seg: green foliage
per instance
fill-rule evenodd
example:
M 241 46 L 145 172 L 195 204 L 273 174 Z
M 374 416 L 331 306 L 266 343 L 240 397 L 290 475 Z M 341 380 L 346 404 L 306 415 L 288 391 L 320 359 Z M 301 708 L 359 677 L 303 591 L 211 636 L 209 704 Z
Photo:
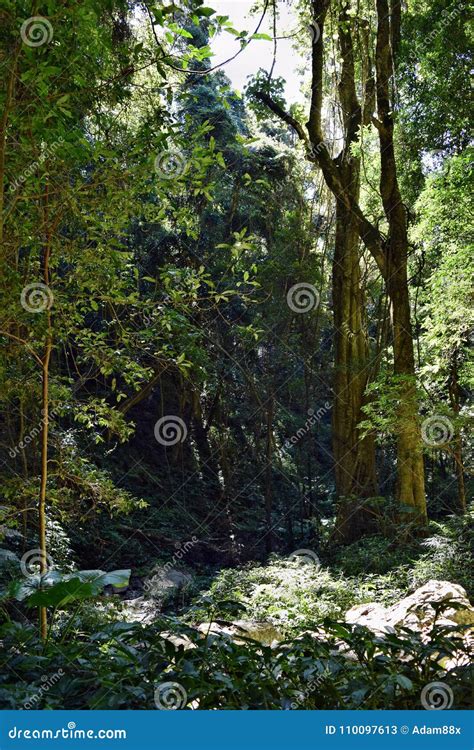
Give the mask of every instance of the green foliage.
M 269 78 L 267 71 L 260 68 L 251 79 L 247 85 L 245 91 L 250 103 L 251 108 L 256 114 L 258 119 L 265 120 L 268 118 L 268 110 L 264 104 L 255 95 L 262 92 L 268 96 L 277 104 L 282 108 L 286 108 L 284 93 L 285 82 L 283 78 Z
M 245 616 L 253 620 L 270 622 L 285 632 L 295 632 L 321 621 L 326 617 L 339 617 L 353 605 L 369 601 L 379 597 L 382 591 L 385 597 L 394 599 L 401 591 L 394 586 L 395 575 L 391 581 L 392 591 L 390 591 L 390 579 L 368 573 L 363 575 L 351 574 L 344 569 L 343 560 L 340 565 L 341 570 L 333 572 L 327 568 L 276 558 L 264 566 L 250 566 L 240 569 L 223 570 L 217 576 L 204 599 L 210 597 L 214 607 L 213 612 L 215 617 L 227 617 L 225 601 L 228 596 L 245 606 Z M 206 618 L 206 609 L 199 598 L 188 616 L 194 621 Z
M 379 535 L 368 537 L 328 554 L 328 567 L 300 563 L 276 557 L 264 565 L 250 565 L 237 569 L 225 569 L 219 572 L 203 599 L 198 597 L 189 614 L 190 621 L 206 620 L 206 608 L 211 601 L 213 617 L 228 618 L 224 602 L 230 598 L 245 606 L 245 616 L 253 620 L 271 622 L 286 633 L 296 632 L 320 622 L 326 617 L 339 617 L 356 604 L 375 601 L 391 605 L 414 589 L 433 579 L 459 582 L 471 596 L 474 592 L 474 579 L 472 575 L 472 525 L 469 518 L 454 517 L 443 523 L 432 523 L 429 537 L 408 543 L 400 539 L 399 532 L 394 525 L 392 538 Z
M 127 587 L 131 571 L 129 570 L 115 571 L 108 573 L 99 570 L 81 571 L 65 574 L 54 570 L 42 576 L 32 576 L 24 582 L 18 581 L 11 585 L 7 596 L 12 596 L 19 601 L 24 601 L 27 607 L 63 607 L 77 601 L 90 598 L 102 591 L 105 586 L 111 585 L 118 588 Z
M 462 154 L 446 161 L 441 172 L 432 174 L 417 202 L 418 220 L 413 234 L 426 267 L 426 278 L 421 295 L 420 313 L 423 329 L 422 341 L 424 356 L 421 374 L 437 398 L 449 385 L 455 369 L 458 384 L 467 388 L 472 388 L 473 364 L 469 336 L 474 324 L 472 309 L 472 290 L 474 283 L 474 239 L 469 220 L 474 210 L 474 202 L 472 198 L 473 166 L 474 149 L 469 148 Z
M 472 574 L 472 516 L 451 517 L 442 522 L 431 522 L 427 538 L 407 543 L 398 539 L 396 533 L 391 539 L 379 535 L 363 539 L 343 548 L 331 557 L 333 565 L 351 580 L 360 578 L 373 586 L 372 600 L 386 601 L 390 604 L 414 589 L 420 587 L 432 579 L 439 580 L 455 581 L 464 587 L 471 597 L 474 592 L 474 578 Z
M 401 69 L 401 95 L 403 103 L 402 114 L 403 126 L 410 134 L 410 142 L 420 150 L 444 150 L 449 153 L 455 150 L 460 150 L 468 144 L 470 113 L 467 98 L 459 97 L 458 101 L 453 101 L 453 91 L 467 91 L 469 87 L 470 65 L 469 59 L 472 46 L 472 25 L 469 19 L 469 3 L 455 0 L 411 0 L 407 4 L 407 12 L 403 14 Z
M 457 667 L 445 676 L 437 661 L 467 652 L 459 633 L 462 627 L 433 626 L 428 643 L 407 630 L 401 635 L 375 639 L 367 629 L 326 620 L 324 635 L 310 634 L 270 647 L 255 643 L 238 644 L 225 637 L 201 634 L 170 619 L 162 619 L 151 626 L 117 623 L 106 626 L 79 641 L 73 639 L 40 645 L 31 630 L 14 623 L 6 623 L 0 629 L 0 636 L 7 647 L 17 650 L 13 673 L 8 664 L 0 677 L 0 707 L 7 708 L 31 707 L 31 700 L 35 708 L 154 709 L 156 693 L 162 683 L 177 682 L 184 697 L 177 707 L 205 709 L 388 709 L 412 709 L 421 707 L 421 691 L 425 685 L 442 677 L 453 691 L 455 708 L 467 708 L 470 700 L 471 676 L 468 667 Z M 46 662 L 50 675 L 65 675 L 62 679 L 51 679 L 46 690 L 41 679 Z M 350 651 L 352 657 L 344 656 L 344 648 Z M 74 674 L 70 675 L 70 664 L 74 664 Z M 27 642 L 29 654 L 24 653 Z

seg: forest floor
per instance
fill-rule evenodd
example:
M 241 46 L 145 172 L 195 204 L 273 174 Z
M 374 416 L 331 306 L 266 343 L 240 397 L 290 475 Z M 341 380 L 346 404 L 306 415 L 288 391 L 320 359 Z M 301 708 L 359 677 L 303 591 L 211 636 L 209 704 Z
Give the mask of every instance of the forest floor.
M 80 597 L 77 579 L 72 591 L 75 604 L 49 616 L 49 638 L 42 642 L 33 617 L 18 619 L 21 603 L 12 604 L 11 617 L 0 628 L 0 641 L 6 657 L 0 677 L 0 706 L 7 708 L 76 708 L 109 709 L 151 708 L 252 709 L 419 708 L 429 686 L 443 682 L 447 704 L 461 709 L 470 705 L 472 680 L 469 664 L 470 642 L 466 636 L 474 612 L 459 584 L 471 598 L 474 592 L 471 559 L 472 527 L 467 517 L 431 523 L 429 538 L 409 543 L 373 535 L 345 548 L 313 551 L 309 548 L 232 568 L 180 562 L 176 555 L 133 570 L 127 591 L 108 584 L 104 593 L 91 597 L 86 586 Z M 372 610 L 378 618 L 385 611 L 381 605 L 402 609 L 402 627 L 378 634 L 367 624 L 346 618 L 352 606 L 375 602 Z M 421 603 L 430 615 L 420 628 L 410 626 L 400 601 L 428 583 Z M 458 619 L 456 606 L 443 600 L 452 594 L 461 596 L 462 617 Z M 70 590 L 66 581 L 59 584 L 62 599 Z M 51 596 L 55 586 L 35 596 Z M 439 601 L 432 607 L 432 591 Z
M 446 581 L 463 586 L 471 600 L 474 596 L 474 581 L 469 561 L 472 553 L 469 521 L 454 518 L 444 523 L 431 522 L 430 537 L 411 543 L 396 542 L 381 536 L 367 537 L 354 544 L 319 556 L 310 549 L 301 549 L 286 556 L 273 554 L 264 562 L 249 562 L 237 567 L 213 567 L 182 565 L 175 558 L 171 561 L 158 561 L 147 575 L 132 576 L 132 584 L 123 601 L 114 598 L 112 611 L 117 610 L 114 616 L 148 623 L 161 614 L 176 616 L 193 625 L 209 621 L 210 616 L 225 621 L 234 616 L 258 623 L 269 623 L 284 635 L 295 634 L 327 618 L 341 619 L 352 606 L 374 601 L 389 607 L 431 580 Z

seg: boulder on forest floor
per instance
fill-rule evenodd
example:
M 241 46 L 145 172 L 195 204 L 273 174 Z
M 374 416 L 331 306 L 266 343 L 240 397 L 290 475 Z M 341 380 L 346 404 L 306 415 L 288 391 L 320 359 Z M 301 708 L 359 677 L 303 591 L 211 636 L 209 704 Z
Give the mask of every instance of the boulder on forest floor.
M 282 640 L 283 636 L 271 623 L 265 622 L 257 622 L 246 620 L 238 620 L 227 623 L 219 622 L 207 622 L 199 624 L 197 629 L 204 635 L 219 635 L 226 636 L 237 642 L 243 642 L 242 638 L 247 639 L 251 639 L 263 645 L 271 645 L 273 642 Z
M 416 632 L 423 633 L 431 629 L 434 623 L 446 625 L 453 625 L 458 624 L 467 625 L 474 624 L 474 608 L 470 603 L 465 590 L 459 585 L 444 581 L 431 580 L 410 595 L 391 606 L 387 607 L 375 602 L 354 606 L 345 614 L 346 623 L 363 625 L 376 634 L 394 633 L 402 627 L 409 628 Z
M 125 596 L 121 612 L 124 619 L 131 622 L 139 622 L 143 624 L 150 624 L 154 622 L 163 610 L 164 605 L 178 593 L 190 587 L 193 581 L 192 575 L 181 570 L 165 565 L 161 567 L 156 567 L 148 578 L 144 580 L 140 591 L 133 589 L 133 596 Z
M 153 599 L 164 600 L 177 591 L 187 588 L 192 584 L 193 579 L 192 575 L 181 570 L 164 565 L 161 567 L 155 568 L 151 576 L 146 579 L 143 586 L 144 595 Z
M 152 624 L 157 618 L 159 614 L 159 610 L 155 602 L 151 599 L 147 599 L 142 596 L 140 596 L 134 599 L 124 600 L 121 611 L 121 618 L 127 622 L 136 622 L 145 625 Z

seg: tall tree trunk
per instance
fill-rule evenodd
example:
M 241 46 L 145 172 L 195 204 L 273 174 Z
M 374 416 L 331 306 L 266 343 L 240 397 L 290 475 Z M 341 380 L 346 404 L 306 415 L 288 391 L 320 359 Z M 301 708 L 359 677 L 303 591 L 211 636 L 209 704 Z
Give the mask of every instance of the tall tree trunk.
M 421 435 L 418 420 L 414 357 L 407 275 L 408 246 L 406 216 L 398 185 L 393 140 L 393 105 L 390 94 L 390 83 L 400 37 L 400 18 L 401 6 L 399 0 L 392 0 L 389 14 L 388 0 L 377 0 L 376 87 L 378 118 L 373 117 L 371 76 L 366 80 L 365 95 L 368 102 L 361 114 L 356 92 L 351 27 L 347 3 L 342 3 L 339 26 L 340 49 L 343 62 L 339 89 L 346 130 L 345 149 L 358 138 L 357 132 L 367 113 L 378 129 L 380 142 L 381 174 L 380 189 L 384 211 L 389 227 L 388 241 L 363 212 L 356 198 L 346 187 L 340 158 L 333 159 L 325 141 L 322 125 L 322 108 L 324 84 L 324 27 L 331 0 L 311 0 L 310 5 L 314 21 L 320 32 L 314 35 L 312 46 L 312 78 L 310 115 L 305 127 L 295 118 L 264 92 L 258 92 L 257 97 L 294 130 L 307 148 L 308 158 L 320 165 L 327 187 L 354 217 L 360 238 L 373 257 L 384 279 L 392 308 L 394 363 L 394 372 L 399 390 L 395 398 L 399 404 L 397 416 L 397 448 L 398 498 L 401 504 L 410 510 L 410 519 L 423 526 L 427 520 Z M 367 43 L 362 62 L 370 70 L 369 47 Z
M 381 166 L 380 189 L 384 210 L 389 227 L 389 238 L 387 244 L 387 258 L 385 279 L 392 310 L 394 370 L 398 404 L 397 423 L 397 496 L 402 508 L 402 516 L 409 508 L 409 518 L 418 524 L 426 524 L 427 518 L 424 479 L 424 468 L 416 389 L 414 349 L 407 272 L 408 250 L 407 218 L 398 183 L 393 136 L 394 131 L 393 108 L 390 93 L 390 81 L 393 74 L 393 62 L 396 52 L 391 43 L 391 31 L 399 27 L 399 17 L 390 16 L 387 0 L 377 0 L 377 18 L 376 66 L 377 76 L 376 85 Z M 398 4 L 393 3 L 392 13 L 401 11 Z
M 377 485 L 375 461 L 375 440 L 372 434 L 361 437 L 358 425 L 362 419 L 366 388 L 370 374 L 368 337 L 365 316 L 365 297 L 360 270 L 358 224 L 353 212 L 341 198 L 336 197 L 336 230 L 333 269 L 333 296 L 335 339 L 335 367 L 333 423 L 333 446 L 336 487 L 339 505 L 334 536 L 337 541 L 351 542 L 363 535 L 369 529 L 370 521 L 365 503 L 366 498 L 377 495 Z M 361 126 L 373 109 L 373 98 L 370 87 L 373 83 L 370 59 L 365 62 L 365 94 L 363 108 L 356 93 L 354 54 L 348 6 L 342 5 L 339 16 L 339 45 L 342 61 L 338 90 L 344 125 L 344 147 L 336 161 L 342 187 L 353 203 L 358 203 L 360 195 L 360 157 L 351 153 L 351 146 L 358 139 Z
M 48 571 L 46 529 L 46 497 L 48 474 L 48 445 L 49 423 L 49 367 L 52 345 L 50 333 L 48 333 L 43 362 L 42 381 L 42 421 L 41 444 L 41 467 L 40 486 L 39 509 L 39 537 L 40 559 L 40 570 L 41 576 L 45 575 Z M 41 637 L 44 641 L 47 636 L 47 617 L 46 608 L 40 607 L 40 629 Z
M 194 411 L 192 423 L 193 425 L 193 434 L 198 454 L 199 462 L 199 469 L 205 482 L 208 496 L 214 503 L 219 501 L 222 489 L 219 479 L 219 473 L 220 469 L 216 454 L 212 449 L 209 442 L 208 431 L 204 425 L 201 408 L 199 403 L 199 409 Z
M 336 210 L 336 232 L 333 271 L 333 297 L 335 336 L 335 368 L 333 413 L 332 417 L 336 491 L 339 499 L 339 506 L 334 536 L 337 541 L 348 543 L 362 536 L 368 527 L 367 511 L 364 506 L 364 499 L 375 496 L 378 491 L 376 473 L 375 440 L 372 434 L 361 437 L 358 425 L 364 416 L 362 409 L 365 402 L 365 391 L 370 373 L 368 338 L 365 326 L 364 302 L 359 259 L 359 236 L 353 214 L 339 201 Z M 346 166 L 346 177 L 348 188 L 352 181 L 352 190 L 358 193 L 358 164 L 352 167 Z
M 456 512 L 462 514 L 466 512 L 466 494 L 464 474 L 464 467 L 462 451 L 462 440 L 459 432 L 454 439 L 454 447 L 453 456 L 457 480 L 457 503 Z
M 394 368 L 396 391 L 394 398 L 398 399 L 397 422 L 397 496 L 401 505 L 409 508 L 414 522 L 424 524 L 427 519 L 424 480 L 424 465 L 418 413 L 418 404 L 416 391 L 415 368 L 407 278 L 407 257 L 403 238 L 399 240 L 395 231 L 395 236 L 391 235 L 389 272 L 387 287 L 392 309 Z M 406 512 L 402 509 L 402 516 Z
M 45 346 L 42 364 L 42 421 L 41 444 L 41 463 L 39 509 L 39 537 L 40 559 L 40 572 L 41 576 L 45 575 L 48 571 L 47 543 L 46 534 L 46 499 L 48 475 L 48 448 L 49 426 L 49 369 L 52 350 L 52 321 L 49 305 L 45 312 L 47 329 Z M 49 291 L 50 277 L 49 265 L 51 252 L 51 239 L 49 222 L 48 185 L 46 185 L 44 214 L 46 230 L 46 239 L 43 263 L 43 279 L 45 285 Z M 45 607 L 40 607 L 40 633 L 43 640 L 47 639 L 47 612 Z
M 265 463 L 265 509 L 266 525 L 267 529 L 265 537 L 265 545 L 267 553 L 271 553 L 273 549 L 272 516 L 273 500 L 273 451 L 274 447 L 273 432 L 274 398 L 273 391 L 270 390 L 267 403 L 266 418 L 266 440 Z
M 313 500 L 313 486 L 312 456 L 311 451 L 312 443 L 309 441 L 305 441 L 306 455 L 306 485 L 307 489 L 303 498 L 303 516 L 307 519 L 311 517 L 314 513 Z M 310 386 L 311 372 L 305 361 L 304 366 L 305 400 L 305 412 L 309 415 L 310 403 Z
M 462 446 L 462 437 L 459 429 L 456 429 L 453 444 L 453 456 L 454 464 L 457 480 L 457 503 L 456 512 L 462 514 L 466 512 L 467 505 L 464 472 L 464 468 Z M 451 367 L 449 382 L 449 393 L 451 405 L 457 416 L 461 410 L 460 397 L 460 389 L 455 354 Z

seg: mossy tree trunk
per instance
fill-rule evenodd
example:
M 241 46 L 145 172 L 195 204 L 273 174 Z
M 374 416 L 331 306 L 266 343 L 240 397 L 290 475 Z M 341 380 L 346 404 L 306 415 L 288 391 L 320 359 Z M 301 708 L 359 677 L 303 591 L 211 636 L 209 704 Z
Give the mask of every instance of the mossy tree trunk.
M 394 372 L 398 392 L 397 435 L 397 493 L 400 504 L 410 509 L 410 516 L 416 524 L 425 524 L 427 520 L 422 443 L 419 423 L 415 373 L 415 363 L 408 281 L 408 248 L 407 215 L 398 184 L 394 145 L 394 124 L 393 115 L 394 103 L 391 96 L 391 80 L 394 75 L 394 62 L 399 41 L 400 15 L 400 3 L 393 2 L 390 9 L 387 0 L 377 0 L 376 84 L 379 140 L 381 165 L 380 192 L 389 230 L 389 236 L 386 246 L 386 266 L 385 281 L 391 304 L 393 336 Z

